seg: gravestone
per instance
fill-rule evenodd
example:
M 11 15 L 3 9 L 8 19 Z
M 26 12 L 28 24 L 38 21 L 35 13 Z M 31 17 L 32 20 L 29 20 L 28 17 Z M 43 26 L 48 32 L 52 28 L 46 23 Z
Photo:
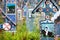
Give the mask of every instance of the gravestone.
M 54 40 L 54 22 L 53 22 L 49 20 L 43 20 L 39 22 L 40 24 L 40 28 L 41 40 Z
M 3 10 L 1 7 L 0 14 L 0 21 L 1 19 L 0 24 L 0 29 L 3 29 L 6 31 L 15 31 L 16 29 L 16 18 L 15 7 L 16 3 L 15 5 L 15 0 L 11 0 L 11 3 L 7 1 L 10 1 L 8 0 L 3 0 L 4 4 L 4 6 Z M 7 12 L 7 10 L 5 8 L 8 8 L 8 11 L 9 11 L 11 12 Z M 9 30 L 5 30 L 7 27 L 8 29 Z M 9 27 L 10 24 L 10 29 Z M 1 4 L 2 6 L 2 3 Z M 6 25 L 6 23 L 7 23 L 7 24 Z

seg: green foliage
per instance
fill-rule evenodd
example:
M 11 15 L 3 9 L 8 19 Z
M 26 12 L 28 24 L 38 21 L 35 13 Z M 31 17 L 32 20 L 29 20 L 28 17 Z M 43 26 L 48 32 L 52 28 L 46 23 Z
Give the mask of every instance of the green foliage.
M 40 38 L 40 36 L 39 29 L 35 28 L 32 32 L 28 31 L 26 27 L 26 22 L 24 21 L 25 22 L 21 25 L 22 24 L 17 24 L 17 28 L 16 32 L 9 32 L 3 31 L 3 34 L 0 35 L 0 40 L 39 40 Z M 35 29 L 36 29 L 36 30 L 35 31 Z

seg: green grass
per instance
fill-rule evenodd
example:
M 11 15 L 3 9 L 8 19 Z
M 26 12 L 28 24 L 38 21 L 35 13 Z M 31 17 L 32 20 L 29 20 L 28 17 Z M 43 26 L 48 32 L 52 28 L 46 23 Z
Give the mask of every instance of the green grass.
M 36 30 L 31 31 L 33 32 L 28 31 L 27 27 L 26 29 L 26 25 L 25 20 L 22 25 L 18 23 L 17 25 L 17 29 L 15 33 L 11 32 L 7 32 L 3 31 L 4 32 L 0 33 L 0 40 L 39 40 L 40 38 L 40 36 L 39 29 L 35 28 Z

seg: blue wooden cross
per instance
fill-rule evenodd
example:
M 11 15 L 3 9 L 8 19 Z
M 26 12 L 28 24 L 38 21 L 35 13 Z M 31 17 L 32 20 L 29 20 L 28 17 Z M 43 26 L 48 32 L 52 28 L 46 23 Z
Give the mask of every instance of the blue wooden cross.
M 54 22 L 53 22 L 49 20 L 43 20 L 39 22 L 40 24 L 40 30 L 41 36 L 41 40 L 54 40 Z M 45 30 L 46 26 L 48 29 L 47 28 L 48 32 L 48 35 L 46 35 L 46 30 L 45 32 L 46 28 Z

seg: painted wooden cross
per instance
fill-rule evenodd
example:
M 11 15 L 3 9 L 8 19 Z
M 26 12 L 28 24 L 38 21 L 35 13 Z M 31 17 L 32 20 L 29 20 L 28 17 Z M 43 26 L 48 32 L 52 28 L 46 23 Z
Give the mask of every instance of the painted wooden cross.
M 41 40 L 54 40 L 54 22 L 53 22 L 49 20 L 43 20 L 39 22 L 40 24 L 40 28 Z

